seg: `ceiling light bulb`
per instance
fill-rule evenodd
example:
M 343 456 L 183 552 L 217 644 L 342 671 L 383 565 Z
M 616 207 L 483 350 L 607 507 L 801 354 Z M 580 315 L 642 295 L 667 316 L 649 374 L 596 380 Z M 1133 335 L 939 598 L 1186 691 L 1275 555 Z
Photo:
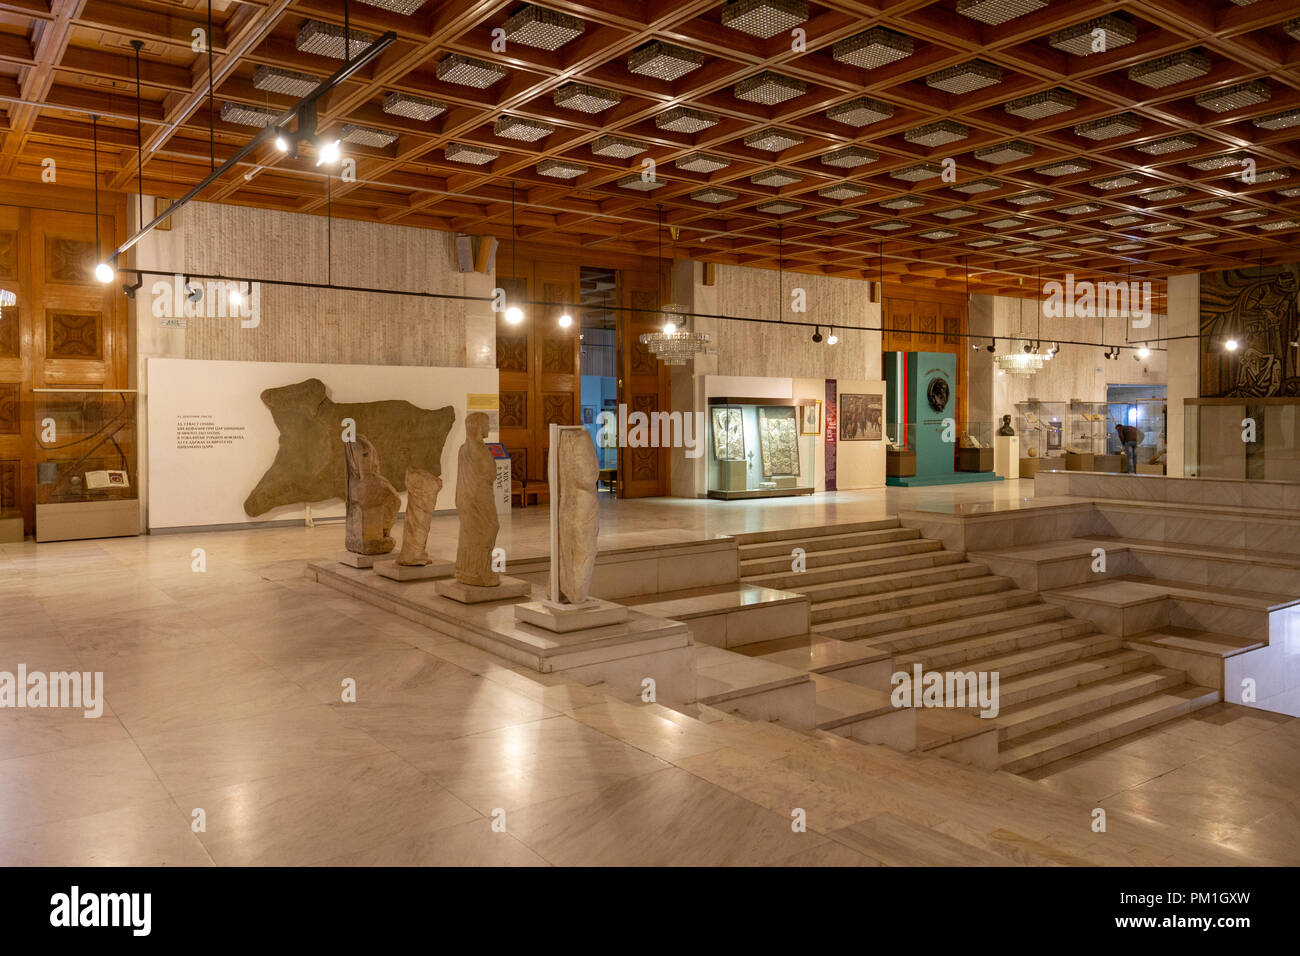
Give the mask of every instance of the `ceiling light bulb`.
M 507 308 L 504 314 L 506 322 L 512 325 L 519 325 L 523 320 L 524 316 L 522 310 L 516 306 L 512 306 Z
M 835 333 L 831 332 L 827 339 L 827 344 L 832 346 L 838 343 L 838 337 Z
M 289 149 L 289 143 L 286 137 L 282 134 L 275 136 L 274 142 L 275 148 L 281 152 L 287 152 Z
M 1236 351 L 1238 347 L 1238 344 L 1236 340 L 1230 338 L 1224 342 L 1224 348 L 1228 351 Z
M 572 324 L 572 317 L 566 313 L 560 316 L 558 320 L 558 325 L 562 328 L 569 328 Z
M 1148 358 L 1151 354 L 1149 349 L 1145 345 L 1137 350 L 1137 357 L 1144 360 Z
M 318 156 L 316 165 L 332 165 L 338 162 L 341 157 L 341 142 L 336 139 L 332 141 L 320 143 L 318 147 Z
M 676 333 L 677 327 L 675 323 L 671 321 L 667 321 L 663 326 L 663 332 L 667 335 L 672 335 Z
M 102 283 L 108 283 L 112 281 L 115 275 L 115 270 L 106 262 L 102 262 L 95 267 L 94 274 L 96 279 Z

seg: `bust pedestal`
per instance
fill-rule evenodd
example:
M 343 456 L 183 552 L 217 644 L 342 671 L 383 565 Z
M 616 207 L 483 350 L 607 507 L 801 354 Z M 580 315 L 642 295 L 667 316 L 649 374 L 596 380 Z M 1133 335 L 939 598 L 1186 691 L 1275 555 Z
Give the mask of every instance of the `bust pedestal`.
M 1015 480 L 1020 477 L 1019 462 L 1019 441 L 1018 436 L 1011 436 L 995 435 L 995 473 L 1006 480 Z

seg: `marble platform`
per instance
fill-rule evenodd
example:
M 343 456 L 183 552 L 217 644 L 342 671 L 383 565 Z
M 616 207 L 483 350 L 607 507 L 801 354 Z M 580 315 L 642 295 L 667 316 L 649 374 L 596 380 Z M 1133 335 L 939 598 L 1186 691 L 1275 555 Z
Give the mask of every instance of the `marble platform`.
M 357 569 L 370 569 L 382 563 L 395 561 L 397 553 L 391 552 L 383 554 L 369 555 L 344 550 L 337 552 L 336 558 L 339 563 Z
M 403 565 L 394 560 L 377 563 L 374 568 L 376 573 L 393 580 L 402 581 L 416 581 L 451 577 L 454 573 L 455 567 L 454 562 L 436 561 L 426 565 Z
M 567 680 L 582 684 L 604 683 L 615 695 L 629 697 L 640 694 L 646 677 L 654 680 L 658 699 L 686 702 L 695 700 L 695 648 L 686 624 L 629 611 L 623 623 L 559 634 L 515 619 L 516 599 L 482 604 L 466 604 L 439 595 L 436 581 L 399 582 L 332 562 L 313 562 L 308 565 L 309 577 L 334 590 L 541 673 L 563 673 Z M 541 601 L 545 593 L 539 585 L 521 597 Z

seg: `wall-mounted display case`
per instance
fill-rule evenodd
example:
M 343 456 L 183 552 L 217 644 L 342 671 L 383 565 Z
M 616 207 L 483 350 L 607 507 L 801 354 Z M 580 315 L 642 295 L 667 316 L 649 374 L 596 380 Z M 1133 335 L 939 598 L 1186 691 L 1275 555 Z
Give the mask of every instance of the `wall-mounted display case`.
M 778 400 L 716 397 L 709 400 L 708 428 L 709 479 L 707 493 L 711 498 L 731 499 L 811 494 L 815 486 L 815 434 L 800 434 L 807 431 L 804 403 Z
M 140 522 L 138 496 L 136 390 L 73 388 L 33 388 L 36 444 L 36 538 L 37 542 L 134 535 L 139 534 Z

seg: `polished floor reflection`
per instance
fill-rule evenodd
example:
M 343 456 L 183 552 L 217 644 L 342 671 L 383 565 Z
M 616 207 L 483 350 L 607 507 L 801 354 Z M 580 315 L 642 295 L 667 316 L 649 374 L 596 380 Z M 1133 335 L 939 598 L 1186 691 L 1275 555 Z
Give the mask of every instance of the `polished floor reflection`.
M 342 527 L 329 525 L 44 545 L 0 545 L 0 670 L 102 670 L 107 704 L 99 720 L 66 710 L 0 710 L 0 865 L 165 864 L 808 865 L 1247 864 L 1300 862 L 1300 721 L 1223 704 L 1021 778 L 694 708 L 682 713 L 539 675 L 318 586 L 303 577 L 306 561 L 327 558 L 342 546 Z M 602 501 L 602 548 L 691 540 L 732 532 L 869 519 L 910 507 L 1022 501 L 1032 484 L 848 493 L 754 504 L 671 500 Z M 543 550 L 546 510 L 517 511 L 503 528 L 503 546 L 526 555 Z M 435 521 L 436 551 L 454 553 L 454 516 Z M 1092 831 L 1096 807 L 1107 810 L 1106 833 Z M 192 570 L 201 547 L 207 571 Z M 806 814 L 806 833 L 791 827 Z

